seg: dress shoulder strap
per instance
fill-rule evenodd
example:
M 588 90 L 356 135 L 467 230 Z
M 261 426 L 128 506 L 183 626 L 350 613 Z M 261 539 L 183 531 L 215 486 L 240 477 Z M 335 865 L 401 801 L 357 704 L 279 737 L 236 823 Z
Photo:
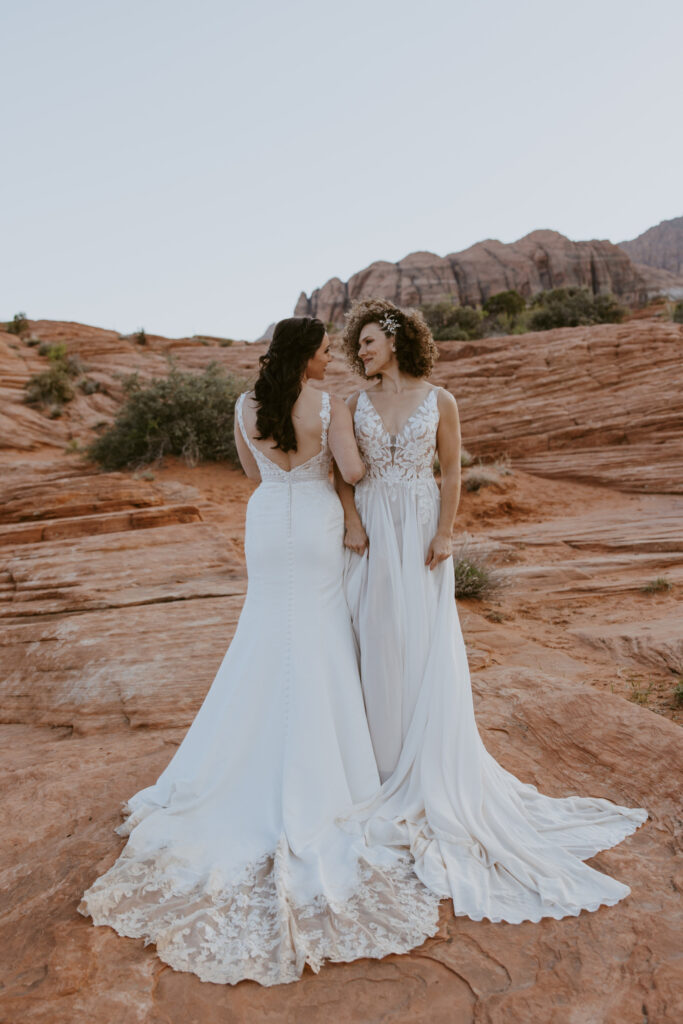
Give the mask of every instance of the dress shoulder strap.
M 248 393 L 244 391 L 238 398 L 236 404 L 236 408 L 239 426 L 243 437 L 249 449 L 257 460 L 260 453 L 259 453 L 246 430 L 243 417 L 243 409 L 244 401 Z
M 331 402 L 329 392 L 322 392 L 322 401 L 320 415 L 322 424 L 321 439 L 321 444 L 323 451 L 327 445 L 328 434 L 331 418 Z

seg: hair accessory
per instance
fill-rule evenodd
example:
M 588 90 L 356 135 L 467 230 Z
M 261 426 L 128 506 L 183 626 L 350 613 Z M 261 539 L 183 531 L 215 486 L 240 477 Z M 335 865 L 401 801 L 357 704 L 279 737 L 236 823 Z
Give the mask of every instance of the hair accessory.
M 394 335 L 399 331 L 400 324 L 396 317 L 387 313 L 378 321 L 379 325 L 384 332 L 388 334 Z

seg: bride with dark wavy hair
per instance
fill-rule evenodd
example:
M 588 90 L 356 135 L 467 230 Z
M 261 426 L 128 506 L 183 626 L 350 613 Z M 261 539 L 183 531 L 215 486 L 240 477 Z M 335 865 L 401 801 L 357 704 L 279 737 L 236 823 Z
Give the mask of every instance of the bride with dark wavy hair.
M 235 438 L 245 473 L 259 483 L 247 506 L 245 545 L 249 584 L 237 631 L 203 704 L 175 756 L 156 783 L 128 801 L 128 819 L 119 830 L 130 837 L 118 861 L 86 891 L 79 910 L 122 934 L 155 943 L 160 957 L 177 970 L 192 971 L 205 981 L 235 983 L 248 977 L 268 986 L 297 979 L 307 963 L 316 971 L 324 960 L 343 961 L 407 951 L 437 929 L 438 901 L 415 876 L 405 854 L 367 844 L 335 825 L 335 818 L 356 802 L 373 797 L 380 785 L 364 709 L 351 622 L 342 588 L 344 516 L 329 476 L 332 455 L 346 483 L 357 484 L 364 472 L 346 405 L 310 383 L 322 380 L 331 355 L 324 324 L 313 318 L 289 318 L 278 323 L 252 393 L 241 395 L 236 407 Z

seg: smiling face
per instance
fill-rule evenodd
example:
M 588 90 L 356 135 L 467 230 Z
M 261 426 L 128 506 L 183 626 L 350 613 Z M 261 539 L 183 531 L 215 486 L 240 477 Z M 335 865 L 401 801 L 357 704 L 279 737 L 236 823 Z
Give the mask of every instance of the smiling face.
M 326 332 L 322 341 L 312 358 L 308 360 L 305 372 L 305 377 L 309 379 L 322 380 L 324 378 L 327 367 L 332 358 L 330 340 Z
M 364 365 L 366 377 L 370 377 L 383 372 L 390 366 L 397 363 L 396 356 L 392 350 L 393 338 L 385 334 L 378 323 L 369 323 L 362 328 L 359 338 L 358 356 Z

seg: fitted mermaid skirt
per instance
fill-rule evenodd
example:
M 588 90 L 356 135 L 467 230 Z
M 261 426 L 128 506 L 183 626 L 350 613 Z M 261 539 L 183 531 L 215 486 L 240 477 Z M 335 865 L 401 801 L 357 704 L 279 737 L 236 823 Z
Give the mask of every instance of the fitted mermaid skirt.
M 437 929 L 438 900 L 414 875 L 405 851 L 373 846 L 339 828 L 334 820 L 354 803 L 372 797 L 380 785 L 363 706 L 353 633 L 343 591 L 343 515 L 339 499 L 325 476 L 329 457 L 317 473 L 269 474 L 248 503 L 245 546 L 248 572 L 248 591 L 236 633 L 204 702 L 181 746 L 155 785 L 138 793 L 128 803 L 129 816 L 121 830 L 130 837 L 116 863 L 86 891 L 79 910 L 123 934 L 155 942 L 159 956 L 176 969 L 195 972 L 202 980 L 233 983 L 249 977 L 267 986 L 297 979 L 307 963 L 317 970 L 324 959 L 343 961 L 407 951 Z

